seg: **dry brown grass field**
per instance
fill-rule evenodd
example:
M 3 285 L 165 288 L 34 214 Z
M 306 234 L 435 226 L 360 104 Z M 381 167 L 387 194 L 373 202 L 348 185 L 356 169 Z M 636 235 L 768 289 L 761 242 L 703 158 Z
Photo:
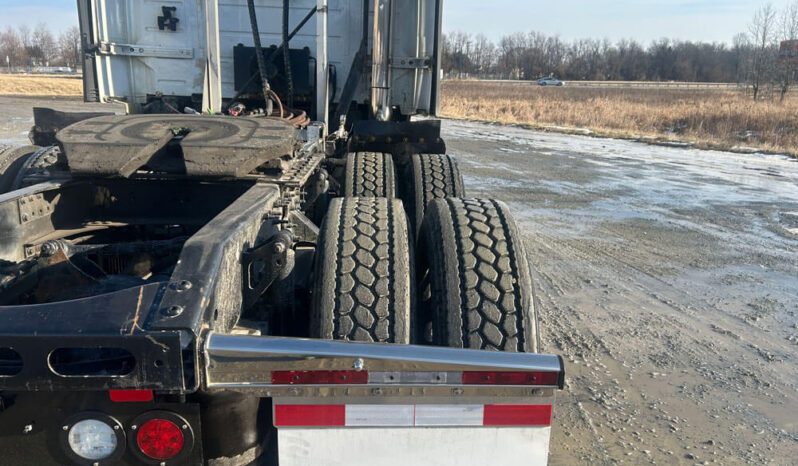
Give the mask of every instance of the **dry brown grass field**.
M 50 75 L 0 74 L 0 95 L 23 95 L 46 96 L 78 96 L 82 95 L 82 79 L 80 75 Z
M 445 117 L 497 122 L 507 124 L 519 124 L 542 129 L 552 126 L 589 129 L 599 136 L 630 138 L 651 138 L 689 142 L 700 148 L 727 149 L 755 148 L 765 151 L 798 155 L 798 93 L 789 94 L 783 103 L 776 98 L 754 102 L 744 91 L 708 89 L 606 89 L 555 87 L 542 87 L 532 84 L 500 83 L 472 81 L 446 81 L 442 88 L 441 114 Z
M 798 156 L 798 93 L 790 93 L 783 103 L 775 99 L 766 99 L 755 103 L 745 92 L 734 90 L 704 89 L 633 89 L 565 87 L 542 87 L 527 83 L 503 83 L 472 81 L 446 81 L 442 88 L 441 115 L 445 117 L 526 125 L 534 128 L 568 130 L 590 129 L 597 136 L 629 138 L 651 138 L 689 142 L 700 148 L 727 149 L 753 148 Z M 0 74 L 0 95 L 82 96 L 82 81 L 80 75 L 36 75 Z

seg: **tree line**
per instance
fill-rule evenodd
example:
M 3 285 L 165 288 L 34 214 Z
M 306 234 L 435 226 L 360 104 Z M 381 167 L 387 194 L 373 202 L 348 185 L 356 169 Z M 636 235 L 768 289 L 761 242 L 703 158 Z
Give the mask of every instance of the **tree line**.
M 42 22 L 32 29 L 28 25 L 22 24 L 14 28 L 10 26 L 0 32 L 0 60 L 3 69 L 7 67 L 13 70 L 25 70 L 40 66 L 64 66 L 72 68 L 81 67 L 81 45 L 79 28 L 75 26 L 66 29 L 56 36 L 47 24 Z
M 750 86 L 756 100 L 764 90 L 777 91 L 783 96 L 795 81 L 796 65 L 794 61 L 779 59 L 779 42 L 798 39 L 798 0 L 780 11 L 767 3 L 756 11 L 747 31 L 736 35 L 731 44 L 661 39 L 645 45 L 635 40 L 622 40 L 614 43 L 608 40 L 582 39 L 569 42 L 537 32 L 507 34 L 495 43 L 484 35 L 455 31 L 445 35 L 442 44 L 442 67 L 447 76 L 504 79 L 534 79 L 551 76 L 566 80 L 678 81 L 744 83 Z

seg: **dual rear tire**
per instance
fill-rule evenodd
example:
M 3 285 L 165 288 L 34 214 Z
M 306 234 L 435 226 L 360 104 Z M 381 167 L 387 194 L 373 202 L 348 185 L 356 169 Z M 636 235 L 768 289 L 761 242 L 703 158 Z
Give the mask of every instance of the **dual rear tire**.
M 410 216 L 406 215 L 401 201 L 394 198 L 398 190 L 391 155 L 375 153 L 351 154 L 346 164 L 345 197 L 333 200 L 321 228 L 316 255 L 310 336 L 317 338 L 372 342 L 431 344 L 450 347 L 519 352 L 538 352 L 537 323 L 530 272 L 518 229 L 505 204 L 494 200 L 464 199 L 463 181 L 455 161 L 449 155 L 413 155 L 403 192 Z
M 422 224 L 427 207 L 434 199 L 453 198 L 466 198 L 463 179 L 456 161 L 452 156 L 439 154 L 417 154 L 411 157 L 410 172 L 407 182 L 410 191 L 405 197 L 405 204 L 414 227 L 414 233 L 418 234 Z
M 375 152 L 360 152 L 351 154 L 347 157 L 345 169 L 344 197 L 376 197 L 395 198 L 397 191 L 395 170 L 391 154 Z
M 537 321 L 530 270 L 518 229 L 505 204 L 494 200 L 445 198 L 433 201 L 428 207 L 419 235 L 417 272 L 421 311 L 416 319 L 416 325 L 426 342 L 442 346 L 512 352 L 538 352 Z
M 410 316 L 415 313 L 414 257 L 411 251 L 406 216 L 399 200 L 380 197 L 346 197 L 333 199 L 321 228 L 316 256 L 311 323 L 311 336 L 318 338 L 367 342 L 410 343 Z

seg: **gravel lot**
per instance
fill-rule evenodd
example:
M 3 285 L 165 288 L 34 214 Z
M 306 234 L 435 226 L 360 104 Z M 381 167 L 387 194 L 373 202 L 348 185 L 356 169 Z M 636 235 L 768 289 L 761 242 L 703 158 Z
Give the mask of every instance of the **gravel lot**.
M 443 125 L 450 152 L 458 156 L 470 196 L 492 196 L 507 201 L 517 216 L 535 274 L 545 351 L 564 355 L 567 366 L 567 386 L 557 400 L 550 458 L 552 464 L 710 464 L 793 464 L 798 456 L 798 170 L 798 161 L 784 157 L 745 155 L 658 147 L 632 142 L 535 132 L 511 127 L 448 121 Z
M 446 121 L 443 130 L 451 152 L 459 158 L 470 195 L 499 198 L 512 206 L 522 230 L 536 281 L 545 351 L 564 355 L 567 365 L 567 386 L 556 403 L 550 463 L 554 464 L 671 463 L 694 464 L 794 464 L 798 449 L 798 162 L 787 158 L 665 148 L 630 142 L 534 132 L 513 127 Z M 0 143 L 25 143 L 34 105 L 53 105 L 60 109 L 87 108 L 78 101 L 0 97 Z

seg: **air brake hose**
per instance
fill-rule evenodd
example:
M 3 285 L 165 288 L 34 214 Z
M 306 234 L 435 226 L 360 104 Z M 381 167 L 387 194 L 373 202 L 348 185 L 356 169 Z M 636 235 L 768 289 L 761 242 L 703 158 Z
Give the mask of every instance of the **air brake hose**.
M 263 97 L 266 103 L 267 114 L 270 114 L 272 109 L 272 102 L 269 97 L 271 90 L 268 82 L 265 61 L 263 55 L 263 49 L 261 43 L 255 8 L 254 0 L 247 0 L 249 12 L 250 22 L 254 45 L 256 50 L 256 55 L 259 73 L 261 77 Z
M 288 107 L 293 107 L 293 97 L 294 92 L 292 71 L 290 59 L 289 34 L 290 5 L 290 0 L 283 0 L 283 25 L 282 38 L 284 46 L 283 51 L 284 72 L 286 77 L 287 87 L 287 103 Z

